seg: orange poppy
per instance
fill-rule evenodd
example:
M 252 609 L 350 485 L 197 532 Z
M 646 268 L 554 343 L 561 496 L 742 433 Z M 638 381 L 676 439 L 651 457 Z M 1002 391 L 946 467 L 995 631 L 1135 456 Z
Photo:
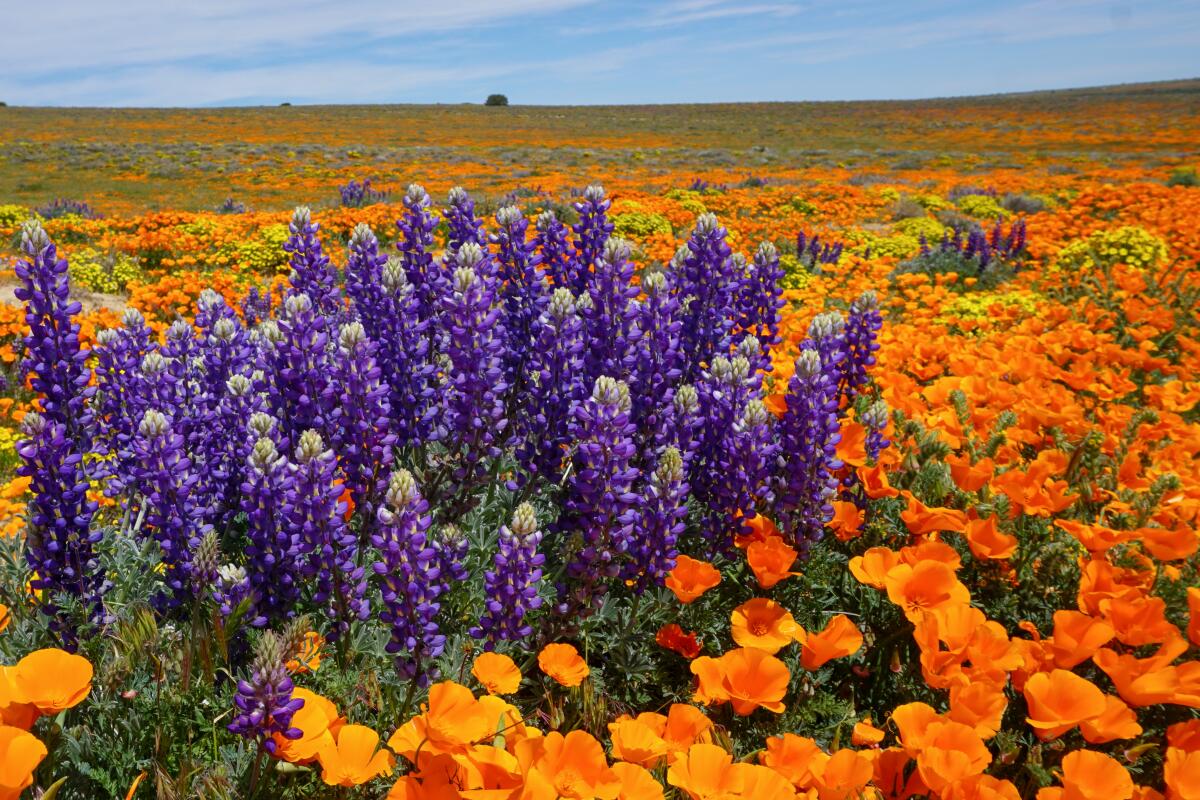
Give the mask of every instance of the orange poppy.
M 766 738 L 766 749 L 759 754 L 760 763 L 771 768 L 789 780 L 794 787 L 801 789 L 806 789 L 815 783 L 817 775 L 821 773 L 829 756 L 823 752 L 813 739 L 785 732 L 782 736 Z
M 977 558 L 987 560 L 997 560 L 1009 558 L 1017 551 L 1019 543 L 1016 537 L 1001 532 L 998 527 L 998 518 L 994 515 L 983 519 L 968 519 L 964 533 L 968 545 L 973 555 Z
M 1200 588 L 1190 587 L 1187 591 L 1187 601 L 1189 612 L 1189 621 L 1187 631 L 1189 640 L 1195 645 L 1200 646 Z
M 1111 695 L 1105 695 L 1105 709 L 1100 715 L 1080 722 L 1080 730 L 1085 740 L 1092 744 L 1101 744 L 1120 739 L 1130 739 L 1139 736 L 1143 730 L 1137 720 L 1136 714 L 1120 699 Z
M 32 785 L 34 771 L 48 753 L 47 748 L 39 739 L 24 730 L 12 726 L 0 725 L 0 797 L 16 800 L 24 789 Z
M 11 621 L 11 614 L 7 606 L 0 602 L 0 632 L 4 631 L 8 626 Z
M 512 694 L 518 690 L 521 680 L 521 673 L 514 661 L 509 656 L 493 652 L 484 652 L 475 659 L 472 668 L 471 673 L 484 687 L 489 694 L 498 695 Z
M 1066 755 L 1062 760 L 1062 789 L 1042 789 L 1038 794 L 1038 800 L 1130 800 L 1134 792 L 1134 784 L 1127 770 L 1116 760 L 1104 754 L 1087 750 L 1076 750 Z
M 285 666 L 288 671 L 294 674 L 300 674 L 311 671 L 316 672 L 321 662 L 321 649 L 325 641 L 321 635 L 314 631 L 307 631 L 304 636 L 294 657 L 286 662 Z
M 953 569 L 939 561 L 924 561 L 912 566 L 901 564 L 890 570 L 885 578 L 887 592 L 890 600 L 901 607 L 906 617 L 915 623 L 925 614 L 950 605 L 965 604 L 970 601 L 969 591 L 958 579 Z
M 578 800 L 616 800 L 622 789 L 622 780 L 608 764 L 603 748 L 597 740 L 584 731 L 574 730 L 565 735 L 554 731 L 543 737 L 532 737 L 519 742 L 515 747 L 515 754 L 527 781 L 532 772 L 545 782 L 554 793 L 550 797 Z
M 950 689 L 950 709 L 947 715 L 948 719 L 965 724 L 974 730 L 977 735 L 984 739 L 992 738 L 1000 729 L 1002 717 L 1007 706 L 1007 699 L 1002 687 L 982 682 L 976 682 L 965 684 L 957 684 Z
M 853 622 L 842 613 L 831 618 L 822 631 L 808 635 L 803 644 L 801 662 L 805 669 L 812 671 L 818 669 L 828 661 L 854 654 L 860 649 L 863 643 L 862 633 Z
M 28 701 L 25 695 L 16 685 L 17 668 L 0 665 L 0 725 L 14 726 L 24 730 L 30 729 L 39 716 L 39 712 L 36 706 Z
M 794 641 L 804 641 L 805 633 L 788 610 L 774 601 L 766 598 L 755 598 L 744 603 L 733 610 L 731 617 L 732 637 L 737 644 L 743 647 L 752 647 L 773 654 Z
M 670 623 L 661 627 L 657 632 L 655 638 L 656 643 L 662 647 L 673 651 L 687 659 L 692 659 L 700 654 L 700 644 L 694 632 L 685 632 L 677 623 Z
M 620 791 L 616 800 L 664 800 L 664 789 L 646 768 L 631 763 L 619 762 L 612 765 L 612 769 L 620 781 Z
M 296 687 L 293 691 L 293 698 L 304 700 L 304 704 L 292 717 L 292 727 L 299 729 L 303 735 L 298 739 L 288 739 L 277 733 L 273 735 L 276 746 L 275 757 L 293 764 L 303 764 L 315 761 L 321 749 L 336 742 L 334 737 L 344 720 L 339 719 L 336 707 L 330 700 L 303 687 Z
M 614 759 L 639 765 L 648 768 L 653 768 L 663 761 L 668 752 L 668 745 L 649 724 L 638 719 L 627 717 L 608 724 L 612 745 L 612 752 Z
M 867 430 L 865 426 L 855 421 L 843 420 L 841 426 L 841 435 L 836 447 L 837 458 L 845 464 L 854 467 L 864 466 L 867 462 L 866 444 Z
M 900 555 L 891 549 L 884 547 L 872 547 L 862 555 L 851 558 L 849 562 L 849 569 L 851 573 L 859 582 L 877 589 L 885 588 L 887 575 L 890 570 L 901 562 Z
M 668 575 L 665 584 L 683 604 L 689 604 L 720 583 L 722 575 L 710 563 L 698 560 L 685 555 L 679 555 L 675 566 Z
M 711 798 L 727 796 L 736 797 L 742 793 L 744 779 L 733 763 L 732 756 L 722 748 L 711 744 L 695 744 L 685 754 L 669 767 L 667 773 L 667 783 L 684 791 L 691 800 L 707 800 Z
M 426 710 L 403 725 L 390 737 L 387 744 L 392 751 L 413 761 L 418 750 L 423 754 L 434 755 L 442 753 L 463 753 L 476 743 L 494 735 L 496 730 L 496 720 L 467 687 L 450 681 L 443 681 L 430 688 Z
M 360 785 L 381 776 L 391 775 L 395 758 L 387 748 L 379 749 L 380 737 L 375 731 L 362 725 L 348 724 L 339 730 L 334 742 L 327 742 L 317 755 L 322 768 L 322 779 L 329 786 L 353 787 Z
M 865 492 L 869 498 L 875 499 L 899 496 L 899 491 L 891 486 L 888 481 L 886 469 L 881 465 L 876 465 L 872 467 L 857 467 L 857 473 Z
M 538 655 L 539 668 L 547 675 L 564 687 L 578 687 L 590 673 L 589 667 L 573 645 L 562 643 L 553 643 L 545 646 Z
M 1104 694 L 1090 681 L 1066 670 L 1057 669 L 1047 673 L 1038 673 L 1027 680 L 1023 689 L 1029 711 L 1028 722 L 1042 740 L 1054 739 L 1084 721 L 1098 717 L 1105 712 L 1107 705 Z
M 996 778 L 986 774 L 978 774 L 962 780 L 945 788 L 940 795 L 941 800 L 1021 800 L 1020 795 L 1015 785 L 1009 781 Z
M 774 522 L 769 518 L 760 514 L 743 519 L 743 531 L 735 536 L 735 545 L 740 548 L 745 548 L 756 542 L 764 542 L 773 539 L 778 539 L 782 540 L 783 536 Z
M 961 510 L 939 507 L 928 507 L 911 495 L 906 495 L 908 500 L 908 507 L 899 515 L 910 531 L 914 536 L 925 535 L 944 531 L 957 532 L 962 532 L 965 528 L 967 520 L 966 516 Z
M 968 493 L 977 491 L 987 485 L 994 473 L 995 464 L 991 458 L 984 458 L 972 464 L 968 455 L 956 456 L 948 456 L 946 460 L 950 468 L 951 476 L 957 486 L 963 491 Z
M 1193 800 L 1200 797 L 1200 750 L 1187 751 L 1179 748 L 1169 747 L 1166 752 L 1163 768 L 1164 781 L 1170 800 Z
M 788 545 L 779 537 L 770 537 L 764 540 L 750 543 L 746 549 L 747 561 L 760 586 L 765 589 L 770 589 L 786 578 L 800 575 L 800 573 L 789 571 L 799 556 L 798 551 Z
M 50 716 L 81 703 L 90 692 L 94 668 L 86 658 L 54 648 L 36 650 L 20 660 L 15 669 L 15 685 L 25 700 L 35 706 L 41 715 Z
M 838 540 L 844 542 L 849 541 L 859 536 L 865 519 L 864 512 L 855 503 L 847 501 L 836 501 L 832 503 L 834 510 L 834 515 L 829 524 Z
M 927 787 L 937 792 L 957 782 L 982 772 L 993 758 L 980 737 L 971 726 L 948 720 L 940 720 L 929 725 L 924 745 L 917 757 L 918 770 Z
M 725 687 L 723 666 L 720 658 L 702 656 L 693 660 L 689 666 L 690 671 L 697 678 L 692 698 L 694 702 L 705 704 L 717 704 L 729 701 L 729 694 Z
M 693 700 L 705 703 L 730 702 L 737 715 L 747 715 L 761 707 L 780 714 L 786 709 L 782 701 L 787 689 L 791 675 L 785 664 L 765 651 L 754 648 L 740 647 L 724 654 L 719 659 L 699 658 L 692 662 L 691 671 L 700 679 Z
M 822 765 L 819 774 L 815 776 L 814 785 L 821 800 L 860 797 L 875 774 L 870 754 L 846 748 L 839 750 L 831 755 Z
M 1088 659 L 1101 647 L 1110 641 L 1115 633 L 1113 626 L 1103 619 L 1098 619 L 1076 611 L 1064 610 L 1053 613 L 1054 629 L 1052 638 L 1048 644 L 1057 666 L 1064 669 L 1070 669 Z
M 878 745 L 884 738 L 885 732 L 872 724 L 869 716 L 866 719 L 858 722 L 853 727 L 851 739 L 852 744 L 860 747 Z

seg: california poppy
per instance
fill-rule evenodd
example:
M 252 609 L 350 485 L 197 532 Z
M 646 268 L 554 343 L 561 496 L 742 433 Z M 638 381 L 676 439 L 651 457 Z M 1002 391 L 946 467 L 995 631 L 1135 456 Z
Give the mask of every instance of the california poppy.
M 388 747 L 394 752 L 412 761 L 418 749 L 424 754 L 463 753 L 475 743 L 495 734 L 496 721 L 468 688 L 451 681 L 443 681 L 430 687 L 426 711 L 401 726 L 388 740 Z
M 475 659 L 470 673 L 482 684 L 489 694 L 507 695 L 517 691 L 521 681 L 521 673 L 513 659 L 506 655 L 493 652 L 484 652 Z
M 781 714 L 785 708 L 782 700 L 787 690 L 790 674 L 784 662 L 765 652 L 754 648 L 741 647 L 728 652 L 720 658 L 724 689 L 735 712 L 740 715 L 747 715 L 760 707 Z
M 1066 670 L 1056 669 L 1049 673 L 1039 673 L 1029 678 L 1024 685 L 1023 692 L 1027 702 L 1029 715 L 1027 721 L 1043 741 L 1056 738 L 1085 720 L 1096 718 L 1105 712 L 1107 706 L 1104 695 L 1095 685 L 1086 679 Z
M 664 759 L 668 751 L 668 745 L 649 725 L 638 719 L 627 718 L 608 724 L 612 745 L 612 752 L 615 759 L 636 764 L 649 768 L 654 768 Z
M 1133 796 L 1134 784 L 1127 770 L 1116 760 L 1104 754 L 1087 750 L 1076 750 L 1066 755 L 1061 761 L 1062 773 L 1061 781 L 1065 792 L 1056 792 L 1044 789 L 1038 793 L 1038 799 L 1057 798 L 1064 800 L 1128 800 Z
M 790 781 L 795 788 L 806 789 L 815 784 L 816 776 L 822 772 L 825 763 L 829 757 L 817 744 L 813 739 L 785 732 L 782 736 L 766 738 L 766 750 L 759 753 L 760 762 L 778 772 Z
M 869 716 L 864 720 L 860 721 L 855 724 L 852 730 L 851 743 L 860 747 L 878 745 L 883 739 L 885 735 L 884 731 L 874 726 L 871 721 Z
M 1019 542 L 1016 537 L 1000 532 L 998 525 L 998 517 L 994 515 L 983 519 L 968 519 L 964 531 L 965 538 L 972 553 L 976 558 L 997 560 L 1011 557 L 1017 550 Z
M 834 501 L 832 505 L 834 509 L 834 514 L 829 524 L 837 539 L 844 542 L 849 541 L 859 536 L 864 522 L 864 512 L 855 503 L 847 501 Z
M 832 754 L 821 766 L 814 783 L 819 798 L 843 798 L 860 797 L 873 777 L 874 773 L 871 755 L 867 753 L 845 748 Z
M 662 647 L 671 650 L 688 659 L 694 659 L 700 652 L 700 644 L 694 632 L 686 632 L 676 623 L 670 623 L 661 627 L 657 632 L 655 638 L 656 643 Z
M 42 715 L 50 716 L 72 707 L 83 701 L 90 692 L 93 673 L 92 665 L 86 658 L 54 648 L 34 651 L 20 660 L 16 666 L 15 683 L 25 700 L 35 706 Z
M 574 646 L 564 643 L 553 643 L 545 646 L 538 655 L 538 664 L 543 673 L 547 675 L 563 686 L 570 687 L 579 686 L 590 673 L 589 668 Z
M 663 788 L 648 770 L 641 766 L 631 763 L 619 762 L 613 764 L 611 768 L 620 780 L 620 791 L 616 800 L 663 800 L 664 796 Z
M 335 735 L 344 721 L 340 719 L 335 706 L 330 700 L 303 687 L 296 687 L 293 691 L 293 698 L 303 699 L 304 705 L 293 715 L 291 727 L 298 729 L 303 733 L 299 739 L 289 739 L 278 733 L 272 735 L 276 745 L 275 756 L 281 760 L 296 764 L 304 764 L 316 760 L 320 750 L 329 745 L 335 744 Z
M 799 575 L 801 573 L 790 571 L 799 555 L 798 551 L 788 545 L 779 537 L 770 537 L 764 540 L 750 543 L 746 549 L 747 561 L 760 586 L 765 589 L 770 589 L 786 578 Z
M 665 584 L 683 604 L 689 604 L 720 583 L 721 577 L 720 572 L 707 562 L 697 560 L 685 555 L 679 555 L 675 566 L 668 575 Z
M 1007 699 L 1002 687 L 982 682 L 954 685 L 950 691 L 950 709 L 947 715 L 948 719 L 965 724 L 974 730 L 977 735 L 984 739 L 992 738 L 1000 729 L 1002 717 L 1007 706 Z
M 915 622 L 927 613 L 952 604 L 964 604 L 970 601 L 969 591 L 958 579 L 954 571 L 944 563 L 933 561 L 922 561 L 913 566 L 901 563 L 887 573 L 885 580 L 888 595 L 892 602 L 899 605 L 908 619 Z
M 1105 695 L 1105 709 L 1100 715 L 1084 720 L 1080 724 L 1080 730 L 1085 740 L 1092 744 L 1101 744 L 1120 739 L 1130 739 L 1139 736 L 1143 730 L 1138 722 L 1136 714 L 1120 699 L 1111 695 Z
M 615 800 L 621 792 L 622 781 L 608 764 L 603 748 L 597 740 L 584 731 L 574 730 L 565 735 L 552 731 L 544 737 L 526 739 L 515 746 L 515 754 L 525 775 L 535 773 L 547 782 L 557 797 L 584 800 Z
M 294 657 L 285 663 L 286 670 L 294 674 L 301 674 L 310 671 L 314 672 L 319 668 L 321 661 L 321 652 L 325 639 L 316 631 L 307 631 L 302 639 Z
M 1187 601 L 1189 612 L 1189 621 L 1187 630 L 1189 640 L 1195 645 L 1200 646 L 1200 588 L 1193 587 L 1189 587 L 1187 591 Z
M 741 794 L 744 783 L 742 775 L 734 767 L 732 756 L 721 747 L 711 744 L 697 744 L 689 748 L 685 755 L 670 766 L 667 772 L 667 782 L 683 791 L 693 800 L 705 800 L 710 797 L 731 796 L 735 797 Z
M 831 618 L 822 631 L 808 635 L 804 642 L 801 660 L 803 667 L 809 671 L 818 669 L 828 661 L 850 655 L 858 651 L 863 643 L 863 636 L 855 624 L 845 614 L 838 614 Z
M 12 726 L 0 725 L 0 797 L 16 800 L 24 789 L 32 785 L 34 771 L 48 753 L 47 748 L 38 738 L 23 730 Z
M 348 787 L 358 786 L 380 776 L 391 775 L 394 759 L 392 753 L 385 748 L 379 749 L 380 736 L 373 730 L 362 725 L 348 724 L 339 730 L 334 743 L 326 742 L 318 754 L 318 759 L 322 767 L 322 778 L 326 785 Z
M 774 601 L 766 598 L 755 598 L 744 603 L 733 610 L 731 617 L 732 637 L 737 644 L 743 647 L 753 647 L 772 654 L 795 641 L 805 639 L 805 633 L 787 609 Z

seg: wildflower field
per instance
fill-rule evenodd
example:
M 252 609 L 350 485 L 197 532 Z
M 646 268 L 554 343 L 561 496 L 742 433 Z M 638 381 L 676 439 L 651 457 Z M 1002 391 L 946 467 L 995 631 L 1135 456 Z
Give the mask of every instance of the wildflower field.
M 1198 800 L 1200 778 L 1200 81 L 928 102 L 598 108 L 328 107 L 178 111 L 0 109 L 0 798 L 393 798 L 397 800 L 715 799 Z

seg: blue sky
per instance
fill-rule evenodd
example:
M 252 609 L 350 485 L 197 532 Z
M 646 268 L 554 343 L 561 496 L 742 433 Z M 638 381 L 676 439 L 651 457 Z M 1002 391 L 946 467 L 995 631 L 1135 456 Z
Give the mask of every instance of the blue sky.
M 1055 88 L 1200 76 L 1200 4 L 1194 0 L 965 2 L 945 0 L 666 0 L 662 2 L 565 0 L 362 0 L 340 3 L 291 0 L 39 0 L 5 15 L 6 34 L 0 48 L 0 100 L 22 105 L 186 106 L 304 103 L 480 102 L 489 92 L 505 92 L 515 104 L 577 104 L 910 98 Z

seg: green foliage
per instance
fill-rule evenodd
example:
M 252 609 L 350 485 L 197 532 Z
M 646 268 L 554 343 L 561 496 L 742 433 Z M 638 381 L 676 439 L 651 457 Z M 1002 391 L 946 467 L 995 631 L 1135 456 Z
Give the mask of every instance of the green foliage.
M 964 214 L 977 219 L 990 220 L 1007 218 L 1010 214 L 995 198 L 989 195 L 978 195 L 970 194 L 959 198 L 956 204 L 958 209 Z
M 1200 186 L 1200 177 L 1194 167 L 1182 167 L 1173 170 L 1167 180 L 1166 185 L 1172 187 L 1176 186 L 1189 187 L 1195 187 Z
M 509 105 L 509 101 L 506 95 L 502 94 L 489 94 L 485 101 L 485 106 L 505 106 Z

